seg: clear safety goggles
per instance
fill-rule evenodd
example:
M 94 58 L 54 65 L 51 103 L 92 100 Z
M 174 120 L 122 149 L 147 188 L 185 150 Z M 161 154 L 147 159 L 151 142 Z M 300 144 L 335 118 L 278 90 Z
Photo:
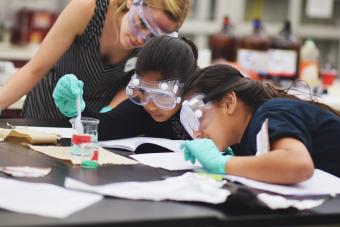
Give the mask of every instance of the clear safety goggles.
M 211 122 L 212 118 L 208 116 L 209 109 L 213 108 L 212 107 L 212 103 L 211 102 L 206 100 L 206 96 L 203 94 L 197 94 L 187 100 L 183 101 L 181 110 L 180 115 L 180 120 L 183 126 L 188 133 L 193 139 L 194 137 L 194 132 L 198 131 L 203 127 L 201 126 L 207 125 Z
M 181 95 L 183 87 L 183 83 L 176 79 L 174 80 L 150 81 L 143 80 L 136 74 L 134 74 L 126 88 L 126 93 L 129 99 L 133 102 L 138 105 L 145 105 L 152 100 L 158 108 L 162 109 L 167 110 L 173 109 L 175 106 L 181 102 Z
M 177 32 L 173 32 L 169 33 L 170 32 L 165 31 L 160 27 L 159 26 L 155 18 L 151 8 L 146 5 L 143 4 L 143 0 L 135 0 L 131 9 L 129 10 L 128 15 L 128 22 L 133 34 L 137 37 L 144 40 L 145 41 L 152 37 L 157 36 L 166 35 L 174 37 L 178 37 L 178 33 Z

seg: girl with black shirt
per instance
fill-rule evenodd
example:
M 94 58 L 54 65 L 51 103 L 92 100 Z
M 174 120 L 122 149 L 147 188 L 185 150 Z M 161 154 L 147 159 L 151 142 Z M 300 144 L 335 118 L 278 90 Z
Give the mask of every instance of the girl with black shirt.
M 140 52 L 136 64 L 136 73 L 132 77 L 126 89 L 127 94 L 129 98 L 110 111 L 105 113 L 98 113 L 86 108 L 83 112 L 82 116 L 92 117 L 100 120 L 98 131 L 99 140 L 117 139 L 137 136 L 141 135 L 151 137 L 155 137 L 173 139 L 189 139 L 190 137 L 181 125 L 179 117 L 183 87 L 186 78 L 196 70 L 197 66 L 197 50 L 195 46 L 192 42 L 185 38 L 180 39 L 168 36 L 162 36 L 154 38 L 147 42 Z M 53 95 L 56 104 L 61 113 L 67 113 L 68 117 L 76 116 L 76 105 L 66 105 L 69 103 L 73 103 L 78 94 L 82 94 L 82 83 L 74 76 L 70 77 L 68 74 L 59 80 Z M 67 93 L 71 95 L 57 95 Z M 63 88 L 63 92 L 57 92 L 61 90 Z
M 340 120 L 339 113 L 327 106 L 311 101 L 303 101 L 294 96 L 290 95 L 284 90 L 280 90 L 262 82 L 244 78 L 239 71 L 229 65 L 214 65 L 201 70 L 189 78 L 186 84 L 185 93 L 190 94 L 190 98 L 182 103 L 181 120 L 188 132 L 198 139 L 187 141 L 182 144 L 186 159 L 194 162 L 197 158 L 207 170 L 214 173 L 236 175 L 265 182 L 283 184 L 294 184 L 305 180 L 312 176 L 315 168 L 325 171 L 340 177 Z M 222 151 L 228 146 L 232 146 L 235 156 L 229 155 L 222 155 Z

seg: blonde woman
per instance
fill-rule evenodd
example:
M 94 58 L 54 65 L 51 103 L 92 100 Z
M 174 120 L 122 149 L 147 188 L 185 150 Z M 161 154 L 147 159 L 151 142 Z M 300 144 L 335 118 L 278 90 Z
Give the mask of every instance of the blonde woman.
M 108 105 L 113 107 L 126 99 L 125 87 L 134 71 L 134 65 L 139 48 L 150 38 L 154 36 L 165 35 L 176 36 L 176 31 L 181 27 L 190 7 L 190 0 L 72 0 L 63 11 L 54 25 L 42 43 L 38 52 L 25 66 L 18 70 L 0 91 L 0 107 L 3 109 L 10 105 L 24 95 L 28 93 L 23 110 L 24 117 L 31 119 L 60 119 L 65 117 L 57 109 L 52 98 L 52 92 L 59 78 L 65 74 L 73 73 L 84 82 L 85 89 L 84 98 L 88 108 L 97 111 Z

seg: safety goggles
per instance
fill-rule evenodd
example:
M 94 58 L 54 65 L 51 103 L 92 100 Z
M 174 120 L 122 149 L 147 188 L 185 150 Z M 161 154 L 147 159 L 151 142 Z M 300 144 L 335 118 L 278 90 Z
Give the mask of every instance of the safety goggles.
M 177 32 L 173 32 L 169 33 L 170 32 L 165 31 L 160 27 L 159 26 L 155 18 L 151 8 L 146 5 L 143 4 L 143 0 L 135 0 L 131 9 L 129 10 L 128 15 L 128 22 L 132 32 L 135 37 L 142 39 L 145 41 L 152 37 L 157 36 L 166 35 L 174 37 L 178 37 L 178 33 Z
M 143 80 L 136 74 L 134 74 L 126 88 L 126 93 L 129 99 L 133 102 L 138 105 L 145 105 L 151 101 L 153 101 L 156 106 L 161 109 L 165 110 L 169 110 L 174 108 L 177 104 L 181 102 L 181 95 L 183 87 L 183 83 L 176 79 L 174 80 L 150 81 Z
M 242 86 L 248 83 L 249 79 L 245 78 L 241 74 L 241 77 L 235 77 L 230 81 L 231 85 L 226 87 L 222 86 L 217 88 L 206 95 L 201 93 L 199 94 L 194 94 L 190 99 L 183 101 L 181 110 L 180 115 L 180 120 L 183 126 L 192 138 L 194 138 L 194 132 L 199 131 L 207 127 L 213 120 L 213 104 L 211 100 L 218 95 L 224 94 L 232 89 L 236 89 L 237 87 Z
M 193 139 L 194 137 L 194 132 L 199 131 L 202 127 L 203 125 L 207 125 L 211 122 L 212 119 L 208 116 L 207 117 L 210 108 L 211 110 L 212 104 L 211 102 L 207 100 L 207 96 L 203 94 L 197 94 L 187 100 L 183 101 L 181 110 L 180 115 L 180 120 L 183 126 L 188 133 Z M 204 124 L 203 123 L 203 118 L 204 120 Z

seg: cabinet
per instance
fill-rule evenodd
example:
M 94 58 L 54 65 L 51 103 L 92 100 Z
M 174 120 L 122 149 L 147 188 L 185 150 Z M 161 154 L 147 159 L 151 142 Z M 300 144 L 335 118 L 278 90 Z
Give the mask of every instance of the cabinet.
M 320 58 L 322 64 L 328 62 L 337 68 L 340 73 L 340 0 L 334 0 L 333 13 L 333 17 L 328 19 L 314 19 L 306 17 L 305 8 L 308 0 L 214 0 L 193 0 L 192 9 L 188 19 L 184 24 L 180 31 L 181 35 L 186 35 L 192 38 L 200 49 L 208 47 L 208 36 L 219 31 L 222 25 L 222 19 L 224 15 L 228 15 L 234 24 L 238 35 L 242 36 L 251 32 L 251 20 L 256 17 L 260 17 L 263 20 L 266 32 L 271 36 L 277 35 L 282 26 L 283 21 L 287 19 L 291 21 L 294 35 L 302 40 L 309 38 L 314 39 L 321 53 Z

